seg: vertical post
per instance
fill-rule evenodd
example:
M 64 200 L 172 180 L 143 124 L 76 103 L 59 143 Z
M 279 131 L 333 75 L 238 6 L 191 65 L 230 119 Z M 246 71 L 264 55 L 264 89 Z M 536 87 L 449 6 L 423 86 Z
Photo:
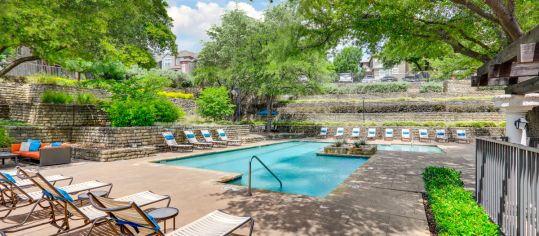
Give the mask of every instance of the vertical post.
M 251 167 L 252 157 L 249 162 L 248 175 L 249 179 L 248 177 L 248 196 L 252 196 L 251 189 Z
M 363 108 L 362 107 L 363 119 L 363 125 L 365 125 L 365 98 L 363 95 L 362 100 L 362 106 Z

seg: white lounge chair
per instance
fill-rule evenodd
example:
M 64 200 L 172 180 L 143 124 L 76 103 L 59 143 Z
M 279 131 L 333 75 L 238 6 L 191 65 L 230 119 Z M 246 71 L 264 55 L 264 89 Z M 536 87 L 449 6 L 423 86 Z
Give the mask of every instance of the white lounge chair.
M 457 142 L 461 142 L 470 143 L 470 139 L 467 137 L 466 132 L 465 130 L 456 130 L 457 137 L 456 137 L 455 141 Z
M 216 131 L 218 134 L 219 140 L 223 141 L 227 141 L 228 145 L 240 146 L 242 143 L 242 141 L 238 139 L 229 139 L 226 134 L 224 130 L 222 129 L 217 129 Z
M 195 134 L 191 131 L 184 131 L 185 136 L 189 143 L 193 145 L 195 146 L 193 147 L 206 148 L 211 148 L 213 147 L 213 143 L 201 142 L 199 142 L 196 138 Z
M 193 145 L 191 144 L 178 144 L 172 132 L 163 132 L 162 135 L 164 139 L 166 144 L 170 149 L 172 151 L 176 150 L 193 151 Z
M 367 138 L 370 139 L 374 139 L 378 138 L 376 136 L 376 128 L 368 128 Z
M 402 129 L 401 132 L 401 141 L 411 141 L 411 134 L 409 129 Z
M 419 140 L 420 142 L 425 141 L 430 142 L 430 140 L 429 133 L 427 129 L 420 129 L 419 132 Z
M 448 140 L 445 129 L 438 129 L 440 130 L 436 130 L 436 132 L 435 141 L 440 142 L 440 141 L 443 142 L 448 142 Z
M 358 127 L 354 128 L 353 128 L 351 136 L 351 138 L 360 138 L 360 128 L 356 128 Z
M 328 133 L 328 129 L 327 127 L 323 127 L 320 129 L 320 133 L 318 137 L 321 138 L 327 138 Z
M 386 128 L 385 131 L 384 140 L 393 140 L 393 129 L 391 128 Z
M 337 139 L 342 138 L 344 138 L 344 128 L 340 127 L 338 128 L 337 129 L 335 134 L 335 138 Z
M 213 146 L 226 147 L 228 145 L 228 141 L 217 141 L 213 140 L 213 138 L 211 134 L 208 130 L 201 130 L 201 133 L 203 137 L 207 143 L 212 143 L 215 145 Z
M 171 236 L 221 236 L 228 235 L 250 221 L 250 230 L 249 235 L 251 235 L 254 227 L 254 220 L 250 217 L 242 217 L 230 215 L 220 211 L 214 211 L 170 233 L 164 234 L 156 221 L 151 216 L 151 212 L 147 213 L 141 210 L 139 206 L 131 202 L 119 201 L 112 199 L 101 197 L 97 197 L 90 194 L 91 203 L 95 208 L 107 213 L 110 219 L 118 224 L 124 232 L 129 232 L 135 235 L 148 235 Z M 115 228 L 111 228 L 115 233 L 119 233 Z

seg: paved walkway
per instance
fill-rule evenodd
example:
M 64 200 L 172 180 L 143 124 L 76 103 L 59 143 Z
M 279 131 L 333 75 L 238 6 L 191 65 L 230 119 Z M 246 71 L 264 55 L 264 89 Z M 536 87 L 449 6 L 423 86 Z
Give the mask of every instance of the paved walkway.
M 317 198 L 255 190 L 253 197 L 247 197 L 245 188 L 217 183 L 214 181 L 229 174 L 220 172 L 154 164 L 149 161 L 172 157 L 185 156 L 191 154 L 164 153 L 148 158 L 106 163 L 82 161 L 63 166 L 43 168 L 40 170 L 46 174 L 61 173 L 74 176 L 76 182 L 97 179 L 115 184 L 111 196 L 116 197 L 140 191 L 148 190 L 173 196 L 171 205 L 180 208 L 180 214 L 177 218 L 177 227 L 186 224 L 216 209 L 239 215 L 252 215 L 256 220 L 254 235 L 429 235 L 421 194 L 423 187 L 421 176 L 422 171 L 426 166 L 433 165 L 453 167 L 463 171 L 467 186 L 473 187 L 474 164 L 473 159 L 474 146 L 450 143 L 439 145 L 447 152 L 443 154 L 430 154 L 381 151 L 356 171 L 340 186 L 326 198 Z M 54 227 L 46 225 L 12 234 L 16 235 L 43 235 L 55 233 Z M 28 209 L 21 209 L 0 224 L 2 228 L 21 218 Z M 105 235 L 106 227 L 98 227 L 96 235 Z M 68 235 L 83 235 L 87 229 L 72 232 Z M 241 235 L 246 235 L 248 229 L 242 228 L 236 232 Z M 42 222 L 45 216 L 34 218 L 33 222 Z M 209 151 L 197 151 L 194 153 L 203 153 Z M 219 151 L 224 149 L 213 149 Z

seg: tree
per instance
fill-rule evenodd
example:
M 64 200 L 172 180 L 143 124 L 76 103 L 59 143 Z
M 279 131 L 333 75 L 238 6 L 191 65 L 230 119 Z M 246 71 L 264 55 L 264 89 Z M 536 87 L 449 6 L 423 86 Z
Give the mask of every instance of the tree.
M 350 72 L 356 75 L 359 71 L 358 67 L 360 62 L 362 58 L 362 52 L 361 48 L 355 47 L 347 47 L 343 49 L 342 50 L 342 51 L 335 56 L 333 63 L 335 67 L 336 72 L 341 73 L 350 73 Z
M 171 31 L 172 21 L 167 14 L 165 0 L 136 0 L 114 1 L 105 0 L 85 1 L 57 0 L 28 0 L 24 1 L 10 0 L 0 1 L 0 21 L 3 27 L 0 28 L 0 55 L 19 47 L 27 47 L 31 49 L 32 55 L 6 60 L 0 68 L 0 77 L 21 63 L 41 59 L 50 64 L 58 64 L 63 65 L 69 60 L 102 61 L 121 62 L 128 66 L 136 64 L 146 67 L 152 67 L 156 65 L 151 53 L 165 50 L 176 51 L 175 36 Z
M 222 120 L 234 113 L 234 106 L 231 102 L 229 95 L 229 91 L 224 87 L 205 87 L 200 93 L 200 97 L 196 100 L 198 112 L 204 117 L 210 118 L 214 120 Z
M 367 44 L 371 52 L 378 52 L 379 56 L 393 63 L 404 60 L 415 63 L 419 67 L 426 66 L 425 59 L 438 59 L 449 55 L 455 52 L 482 62 L 487 61 L 505 46 L 539 23 L 539 5 L 526 0 L 509 0 L 505 1 L 493 0 L 478 1 L 466 0 L 448 0 L 432 1 L 428 0 L 408 1 L 381 0 L 371 1 L 309 0 L 299 0 L 301 12 L 310 20 L 307 25 L 315 36 L 320 39 L 320 43 L 334 42 L 330 38 L 352 37 L 358 41 Z

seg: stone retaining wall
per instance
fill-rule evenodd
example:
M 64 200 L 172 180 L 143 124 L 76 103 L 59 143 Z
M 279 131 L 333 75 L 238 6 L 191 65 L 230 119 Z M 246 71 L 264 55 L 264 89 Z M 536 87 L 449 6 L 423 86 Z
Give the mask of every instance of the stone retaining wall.
M 357 126 L 342 126 L 345 131 L 344 133 L 345 137 L 349 137 L 352 133 L 352 129 L 356 127 L 360 127 L 360 137 L 365 138 L 367 135 L 368 128 L 377 128 L 377 138 L 382 139 L 386 128 L 393 128 L 394 132 L 394 139 L 401 139 L 401 133 L 403 128 L 408 128 L 411 132 L 411 136 L 417 141 L 419 137 L 419 129 L 427 129 L 429 133 L 429 137 L 434 138 L 437 129 L 445 129 L 449 139 L 452 140 L 456 137 L 456 130 L 466 130 L 467 135 L 469 138 L 473 138 L 481 136 L 494 136 L 499 137 L 504 136 L 505 128 L 479 128 L 457 127 L 404 127 L 382 126 L 375 127 Z M 328 137 L 331 137 L 335 135 L 337 127 L 335 126 L 323 126 L 301 125 L 278 125 L 277 128 L 279 132 L 294 133 L 303 133 L 308 136 L 314 137 L 319 135 L 321 127 L 328 127 Z
M 365 119 L 367 122 L 371 121 L 375 122 L 390 121 L 415 121 L 419 122 L 428 121 L 440 121 L 444 122 L 467 121 L 504 121 L 505 117 L 503 113 L 495 112 L 457 113 L 459 112 L 422 112 L 408 113 L 404 112 L 402 113 L 365 113 Z M 319 122 L 363 122 L 363 113 L 296 113 L 294 114 L 281 114 L 277 116 L 277 120 L 282 121 L 296 121 Z
M 425 102 L 367 102 L 363 105 L 362 103 L 344 102 L 330 102 L 308 103 L 292 103 L 284 107 L 277 109 L 282 113 L 360 113 L 364 110 L 368 113 L 408 112 L 496 112 L 500 109 L 494 107 L 493 103 L 490 101 L 473 101 L 451 102 Z
M 535 107 L 534 109 L 528 112 L 526 119 L 527 119 L 529 123 L 528 128 L 529 132 L 528 136 L 530 137 L 534 137 L 539 138 L 539 107 Z
M 72 150 L 72 157 L 77 159 L 81 159 L 93 161 L 100 161 L 104 162 L 122 160 L 133 159 L 147 157 L 154 154 L 159 152 L 163 148 L 152 146 L 143 146 L 145 147 L 129 148 L 103 149 L 93 148 L 88 148 L 74 147 Z
M 45 90 L 49 90 L 62 91 L 74 95 L 83 92 L 93 93 L 98 99 L 105 99 L 111 96 L 107 91 L 99 89 L 92 89 L 73 87 L 68 87 L 55 85 L 39 84 L 30 84 L 10 82 L 3 81 L 0 84 L 0 102 L 11 103 L 37 103 L 41 102 L 41 96 Z
M 18 127 L 14 126 L 10 126 L 6 127 L 9 134 L 14 140 L 16 142 L 20 142 L 24 141 L 28 139 L 38 139 L 44 142 L 48 143 L 58 141 L 65 142 L 71 140 L 72 127 L 40 127 L 26 126 Z
M 10 108 L 9 110 L 9 105 L 5 103 L 0 103 L 0 119 L 9 119 L 9 114 Z
M 188 114 L 194 114 L 196 111 L 197 107 L 196 102 L 195 100 L 185 99 L 169 98 L 173 103 L 180 107 Z
M 105 112 L 102 111 L 99 107 L 92 105 L 72 105 L 56 104 L 34 103 L 11 103 L 9 106 L 9 120 L 15 120 L 22 121 L 30 124 L 42 126 L 104 126 L 108 123 L 108 118 Z

